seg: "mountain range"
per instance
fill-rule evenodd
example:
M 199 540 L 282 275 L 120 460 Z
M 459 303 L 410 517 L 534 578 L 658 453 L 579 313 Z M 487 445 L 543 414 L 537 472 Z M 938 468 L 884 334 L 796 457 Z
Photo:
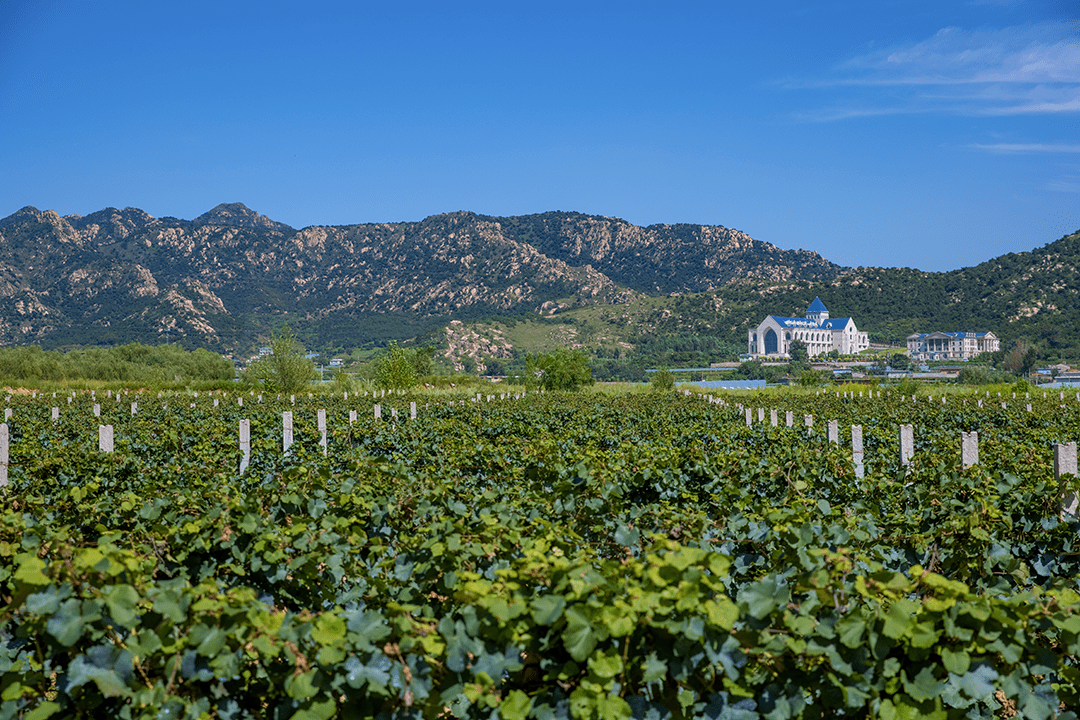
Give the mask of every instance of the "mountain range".
M 812 251 L 783 249 L 727 227 L 686 224 L 639 226 L 615 218 L 560 211 L 505 218 L 458 212 L 432 216 L 420 221 L 292 228 L 236 203 L 220 205 L 192 220 L 153 216 L 136 208 L 109 208 L 81 217 L 26 207 L 0 221 L 0 344 L 39 344 L 45 347 L 167 341 L 243 354 L 262 342 L 268 333 L 286 321 L 317 347 L 350 347 L 430 333 L 454 320 L 469 322 L 491 317 L 570 317 L 585 308 L 645 308 L 660 321 L 628 326 L 627 332 L 707 332 L 735 344 L 745 342 L 745 328 L 764 314 L 794 314 L 805 296 L 819 294 L 880 338 L 916 329 L 989 329 L 1009 337 L 1028 325 L 1046 342 L 1080 347 L 1080 314 L 1075 280 L 1080 238 L 1077 233 L 1029 253 L 1011 254 L 974 267 L 948 273 L 839 267 Z

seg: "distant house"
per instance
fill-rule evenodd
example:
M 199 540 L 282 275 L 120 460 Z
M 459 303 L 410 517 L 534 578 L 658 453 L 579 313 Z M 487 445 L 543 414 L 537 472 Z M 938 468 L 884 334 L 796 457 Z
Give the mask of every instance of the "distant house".
M 344 364 L 344 360 L 340 358 L 334 358 L 329 361 L 329 366 L 333 368 L 336 367 L 342 367 Z
M 940 360 L 968 360 L 986 352 L 994 352 L 1000 349 L 1000 340 L 991 332 L 939 332 L 915 333 L 907 337 L 907 354 L 913 360 L 923 361 Z
M 748 354 L 755 357 L 764 356 L 789 356 L 790 345 L 797 340 L 805 343 L 810 357 L 837 350 L 841 355 L 854 354 L 869 348 L 868 333 L 858 331 L 852 318 L 830 318 L 829 312 L 819 298 L 815 297 L 803 318 L 768 316 L 757 327 L 748 332 Z

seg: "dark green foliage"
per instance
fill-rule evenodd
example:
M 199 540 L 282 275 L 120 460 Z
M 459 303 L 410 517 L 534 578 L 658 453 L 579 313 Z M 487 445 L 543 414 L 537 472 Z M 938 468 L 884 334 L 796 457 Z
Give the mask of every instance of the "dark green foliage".
M 0 348 L 0 381 L 7 383 L 57 383 L 76 380 L 112 381 L 155 384 L 179 383 L 202 380 L 231 380 L 235 372 L 233 363 L 220 355 L 201 349 L 189 352 L 175 345 L 148 346 L 136 343 L 107 348 L 90 348 L 65 352 L 46 351 L 37 346 Z
M 973 365 L 969 364 L 961 368 L 959 375 L 959 382 L 966 385 L 975 385 L 1006 384 L 1012 381 L 1013 377 L 1010 373 L 993 369 L 989 367 L 981 365 Z
M 402 390 L 415 386 L 423 376 L 430 375 L 432 359 L 436 349 L 432 346 L 404 349 L 392 341 L 384 352 L 375 361 L 375 380 L 379 387 L 389 389 Z
M 559 348 L 549 353 L 543 353 L 527 357 L 526 370 L 527 377 L 542 389 L 550 391 L 575 391 L 594 383 L 588 357 L 582 350 L 571 350 L 567 348 Z
M 809 353 L 805 342 L 801 340 L 795 340 L 790 343 L 788 353 L 792 363 L 796 363 L 803 364 L 807 362 L 809 358 Z
M 1036 348 L 1019 339 L 1005 355 L 1002 361 L 1002 367 L 1014 375 L 1026 376 L 1035 368 L 1038 358 L 1038 353 Z
M 650 379 L 650 383 L 653 389 L 659 392 L 669 392 L 674 389 L 675 384 L 674 377 L 668 368 L 661 368 L 652 373 Z
M 314 362 L 307 358 L 305 349 L 288 325 L 284 325 L 280 331 L 272 335 L 270 342 L 270 354 L 251 363 L 245 372 L 245 379 L 248 384 L 262 388 L 270 392 L 292 394 L 308 388 L 317 378 Z
M 13 486 L 0 490 L 0 675 L 4 714 L 13 717 L 494 717 L 703 717 L 811 719 L 889 717 L 992 718 L 1006 701 L 1022 716 L 1075 720 L 1080 678 L 1080 564 L 1073 549 L 1080 523 L 1060 513 L 1059 495 L 1077 482 L 1054 483 L 1048 444 L 1080 430 L 1080 401 L 1033 397 L 1033 412 L 951 396 L 949 403 L 743 394 L 718 407 L 699 398 L 645 394 L 599 401 L 589 394 L 531 396 L 528 401 L 432 404 L 416 423 L 375 423 L 370 399 L 360 402 L 360 422 L 347 422 L 357 399 L 299 397 L 293 404 L 234 404 L 234 396 L 141 396 L 139 415 L 106 403 L 100 421 L 116 424 L 118 452 L 104 455 L 92 448 L 92 397 L 80 394 L 53 425 L 48 403 L 13 397 Z M 864 426 L 868 477 L 855 479 L 846 446 L 833 446 L 819 432 L 827 419 Z M 812 416 L 819 430 L 746 424 L 736 402 Z M 245 475 L 236 474 L 235 424 L 242 416 L 252 420 L 253 460 Z M 901 469 L 894 446 L 899 422 L 916 426 L 915 463 Z M 957 434 L 974 428 L 980 432 L 980 466 L 959 465 Z M 294 411 L 298 435 L 289 457 L 281 454 L 281 410 Z M 326 406 L 331 433 L 326 458 L 314 428 L 316 409 Z

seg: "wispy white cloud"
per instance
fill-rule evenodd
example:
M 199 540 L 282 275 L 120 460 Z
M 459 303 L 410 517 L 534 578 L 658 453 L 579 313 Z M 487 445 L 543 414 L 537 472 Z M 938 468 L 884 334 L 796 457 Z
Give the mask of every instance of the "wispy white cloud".
M 1080 144 L 1046 144 L 1034 143 L 1030 144 L 1008 143 L 998 143 L 996 144 L 973 144 L 968 147 L 976 149 L 1004 153 L 1080 153 Z
M 804 114 L 804 118 L 824 121 L 871 115 L 910 113 L 944 113 L 974 115 L 1058 114 L 1080 112 L 1080 22 L 1047 23 L 988 30 L 969 30 L 953 27 L 942 29 L 926 40 L 855 57 L 834 68 L 827 76 L 793 85 L 802 88 L 830 89 L 840 94 L 830 109 Z
M 927 40 L 909 46 L 893 48 L 851 59 L 839 68 L 841 73 L 852 73 L 851 82 L 869 84 L 1067 83 L 1080 84 L 1080 45 L 1075 41 L 1076 24 L 1060 22 L 989 30 L 970 31 L 952 27 L 943 29 Z
M 1080 193 L 1080 180 L 1054 180 L 1046 184 L 1046 189 L 1056 192 L 1061 192 Z

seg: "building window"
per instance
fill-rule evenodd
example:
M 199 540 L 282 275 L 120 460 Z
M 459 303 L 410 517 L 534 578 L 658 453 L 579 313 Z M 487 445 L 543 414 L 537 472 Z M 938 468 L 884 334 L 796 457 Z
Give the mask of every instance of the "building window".
M 765 354 L 776 354 L 778 351 L 778 339 L 776 333 L 770 328 L 766 333 L 764 338 L 765 350 Z

